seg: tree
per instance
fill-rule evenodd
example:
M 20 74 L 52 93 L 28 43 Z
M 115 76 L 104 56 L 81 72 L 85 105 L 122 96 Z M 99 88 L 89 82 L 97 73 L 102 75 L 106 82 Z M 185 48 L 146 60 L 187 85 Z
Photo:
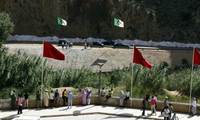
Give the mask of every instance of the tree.
M 0 48 L 3 42 L 5 42 L 10 33 L 12 33 L 14 28 L 14 26 L 13 22 L 12 22 L 10 17 L 7 13 L 3 12 L 1 13 L 0 14 Z

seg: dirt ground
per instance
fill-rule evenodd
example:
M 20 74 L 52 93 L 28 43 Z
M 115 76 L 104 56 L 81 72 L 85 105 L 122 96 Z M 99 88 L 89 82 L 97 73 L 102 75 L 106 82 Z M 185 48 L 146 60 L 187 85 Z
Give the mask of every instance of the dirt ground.
M 107 60 L 106 61 L 102 68 L 102 71 L 111 71 L 111 70 L 130 66 L 132 62 L 133 50 L 131 49 L 116 49 L 107 47 L 101 48 L 90 48 L 84 49 L 84 46 L 74 46 L 71 48 L 66 49 L 62 49 L 60 46 L 54 45 L 54 46 L 65 54 L 66 60 L 64 61 L 59 61 L 47 58 L 48 60 L 48 64 L 60 68 L 79 68 L 83 67 L 91 69 L 95 71 L 96 71 L 100 70 L 98 66 L 93 66 L 94 61 L 98 59 L 98 58 Z M 173 66 L 181 64 L 182 60 L 185 59 L 190 63 L 191 63 L 192 54 L 192 50 L 167 49 L 163 49 L 143 47 L 144 48 L 139 48 L 145 58 L 153 64 L 159 64 L 164 61 Z M 43 45 L 41 44 L 6 44 L 5 46 L 8 48 L 10 53 L 15 53 L 19 50 L 26 53 L 31 55 L 42 56 L 43 49 Z

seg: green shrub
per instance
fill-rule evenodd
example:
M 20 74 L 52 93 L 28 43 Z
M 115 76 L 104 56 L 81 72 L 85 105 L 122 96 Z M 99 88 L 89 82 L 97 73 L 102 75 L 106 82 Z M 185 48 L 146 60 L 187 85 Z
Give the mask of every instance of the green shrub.
M 19 52 L 15 54 L 8 54 L 6 48 L 0 48 L 0 85 L 0 97 L 8 97 L 9 90 L 15 89 L 18 93 L 25 92 L 33 93 L 41 88 L 41 82 L 43 84 L 43 88 L 71 87 L 78 88 L 93 87 L 96 91 L 99 87 L 99 79 L 101 79 L 101 87 L 111 88 L 115 88 L 114 91 L 115 95 L 119 95 L 119 90 L 127 90 L 131 91 L 131 80 L 132 82 L 132 97 L 142 97 L 146 94 L 153 95 L 158 95 L 162 99 L 166 94 L 163 89 L 171 90 L 175 90 L 179 92 L 184 97 L 184 101 L 187 101 L 188 99 L 190 89 L 190 85 L 191 69 L 187 68 L 181 68 L 174 70 L 162 64 L 160 65 L 155 65 L 152 69 L 148 69 L 144 68 L 139 65 L 135 65 L 131 67 L 121 69 L 117 69 L 107 73 L 95 73 L 90 70 L 85 68 L 77 69 L 68 68 L 62 69 L 54 68 L 47 65 L 47 61 L 40 57 L 26 55 L 26 54 Z M 200 97 L 199 89 L 200 91 L 200 81 L 199 77 L 200 71 L 197 67 L 193 71 L 193 85 L 192 96 Z M 171 96 L 173 100 L 178 101 L 182 98 L 178 96 Z M 44 69 L 44 81 L 42 82 L 42 74 L 41 74 Z
M 10 18 L 8 14 L 4 12 L 0 13 L 0 48 L 1 46 L 1 45 L 7 38 L 9 34 L 13 32 L 14 26 L 14 24 L 12 23 Z

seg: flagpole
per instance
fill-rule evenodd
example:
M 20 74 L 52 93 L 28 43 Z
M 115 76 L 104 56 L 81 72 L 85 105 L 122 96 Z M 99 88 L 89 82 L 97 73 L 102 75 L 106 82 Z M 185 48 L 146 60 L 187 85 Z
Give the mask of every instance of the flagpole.
M 43 98 L 43 83 L 44 79 L 43 81 L 44 77 L 44 61 L 42 57 L 42 74 L 41 78 L 42 76 L 41 81 L 41 106 L 42 108 Z M 43 41 L 43 46 L 44 44 L 44 39 Z M 44 49 L 44 48 L 43 47 L 43 49 Z
M 132 93 L 133 83 L 133 63 L 131 63 L 131 109 L 132 107 L 133 97 Z
M 193 48 L 192 61 L 192 66 L 190 78 L 190 94 L 189 107 L 189 114 L 190 112 L 191 101 L 192 93 L 192 88 L 193 78 L 193 74 L 194 60 L 194 46 Z
M 132 108 L 133 97 L 132 93 L 133 83 L 133 65 L 134 65 L 132 61 L 133 58 L 134 60 L 134 53 L 130 52 L 132 53 L 131 66 L 131 100 L 130 107 Z M 133 47 L 135 47 L 134 44 Z M 132 49 L 132 51 L 133 51 L 133 50 Z

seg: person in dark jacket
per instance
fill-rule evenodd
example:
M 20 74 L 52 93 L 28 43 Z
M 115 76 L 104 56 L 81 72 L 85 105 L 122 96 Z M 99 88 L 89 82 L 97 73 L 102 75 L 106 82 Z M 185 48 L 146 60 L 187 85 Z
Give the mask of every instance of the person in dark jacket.
M 142 107 L 143 113 L 142 111 L 142 116 L 145 116 L 145 111 L 147 107 L 148 103 L 149 95 L 145 95 L 147 96 L 144 96 L 142 103 Z
M 21 94 L 19 94 L 16 102 L 18 106 L 18 110 L 17 114 L 22 114 L 23 107 L 24 99 Z

